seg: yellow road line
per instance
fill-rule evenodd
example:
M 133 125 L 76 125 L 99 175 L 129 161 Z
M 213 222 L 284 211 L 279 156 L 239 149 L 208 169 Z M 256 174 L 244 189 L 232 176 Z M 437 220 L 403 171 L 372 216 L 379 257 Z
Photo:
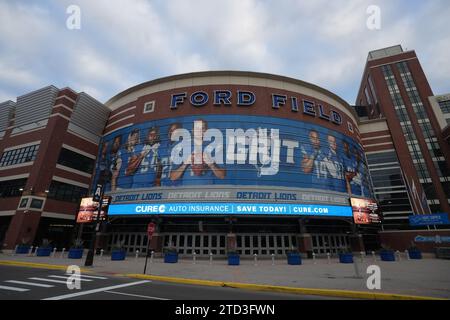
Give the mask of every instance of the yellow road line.
M 136 274 L 125 274 L 124 276 L 135 278 L 176 283 L 199 285 L 209 286 L 226 287 L 245 289 L 261 291 L 266 291 L 297 294 L 312 295 L 361 299 L 384 300 L 448 300 L 445 299 L 433 297 L 406 295 L 400 294 L 382 293 L 358 291 L 327 289 L 301 288 L 281 286 L 240 283 L 193 279 L 159 276 Z

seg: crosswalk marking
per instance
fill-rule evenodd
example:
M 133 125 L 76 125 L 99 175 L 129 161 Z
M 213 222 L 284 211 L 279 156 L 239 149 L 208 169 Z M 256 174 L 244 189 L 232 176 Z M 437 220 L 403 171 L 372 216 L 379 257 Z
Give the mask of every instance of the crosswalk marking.
M 129 283 L 127 283 L 119 285 L 101 288 L 85 291 L 84 291 L 53 297 L 42 299 L 45 300 L 59 300 L 68 299 L 81 296 L 88 295 L 101 292 L 127 287 L 144 284 L 146 283 L 150 283 L 152 281 L 144 280 L 142 281 L 135 282 Z
M 155 300 L 171 300 L 169 299 L 159 297 L 149 296 L 134 294 L 125 293 L 112 291 L 105 291 L 105 293 L 115 294 L 119 295 L 130 296 L 134 297 L 150 299 Z
M 0 289 L 5 290 L 15 291 L 22 292 L 29 291 L 29 289 L 19 288 L 15 287 L 5 286 L 0 285 Z
M 67 279 L 71 278 L 72 279 L 76 279 L 82 281 L 90 282 L 94 280 L 87 279 L 83 279 L 76 275 L 70 276 L 61 276 L 53 275 L 49 275 L 49 277 L 54 278 Z
M 21 284 L 29 286 L 41 287 L 46 288 L 54 287 L 54 285 L 44 284 L 30 282 L 20 281 L 12 280 L 8 280 L 4 282 L 8 282 L 7 283 Z
M 105 280 L 109 278 L 98 276 L 82 275 L 80 275 L 81 278 L 85 278 L 100 279 Z M 69 276 L 72 274 L 66 274 Z
M 43 278 L 33 277 L 31 278 L 29 278 L 29 280 L 42 281 L 56 283 L 67 284 L 67 281 L 56 280 Z

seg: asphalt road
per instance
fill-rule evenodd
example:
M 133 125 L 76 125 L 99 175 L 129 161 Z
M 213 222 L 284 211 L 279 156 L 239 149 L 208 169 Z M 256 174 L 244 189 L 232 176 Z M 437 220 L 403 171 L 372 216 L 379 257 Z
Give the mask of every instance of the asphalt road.
M 62 270 L 50 270 L 20 267 L 0 266 L 0 300 L 226 300 L 289 300 L 334 299 L 330 297 L 311 296 L 270 292 L 253 291 L 233 288 L 212 287 L 169 283 L 120 277 L 100 274 L 81 274 L 80 289 L 74 289 L 70 290 L 67 286 L 67 278 L 71 276 Z

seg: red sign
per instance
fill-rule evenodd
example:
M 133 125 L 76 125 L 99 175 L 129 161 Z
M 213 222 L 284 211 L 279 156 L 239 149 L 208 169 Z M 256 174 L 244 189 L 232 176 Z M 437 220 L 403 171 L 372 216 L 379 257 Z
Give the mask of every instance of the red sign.
M 152 222 L 148 224 L 147 233 L 150 238 L 153 234 L 155 230 L 155 223 Z

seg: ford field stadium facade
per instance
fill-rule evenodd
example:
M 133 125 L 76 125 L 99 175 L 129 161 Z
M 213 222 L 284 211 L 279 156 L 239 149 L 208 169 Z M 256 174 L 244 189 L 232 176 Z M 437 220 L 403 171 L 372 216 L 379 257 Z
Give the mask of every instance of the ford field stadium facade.
M 218 71 L 179 75 L 147 82 L 122 92 L 105 104 L 111 111 L 99 148 L 93 185 L 102 184 L 107 196 L 111 197 L 103 246 L 110 248 L 117 242 L 122 242 L 129 252 L 145 252 L 147 248 L 147 223 L 154 222 L 157 226 L 149 247 L 158 252 L 169 247 L 176 247 L 179 254 L 222 255 L 231 250 L 244 255 L 260 255 L 283 254 L 288 250 L 299 248 L 302 252 L 317 253 L 336 252 L 342 249 L 362 246 L 362 237 L 355 234 L 351 198 L 372 202 L 373 198 L 371 185 L 355 112 L 345 101 L 329 91 L 302 81 L 279 76 L 258 73 Z

